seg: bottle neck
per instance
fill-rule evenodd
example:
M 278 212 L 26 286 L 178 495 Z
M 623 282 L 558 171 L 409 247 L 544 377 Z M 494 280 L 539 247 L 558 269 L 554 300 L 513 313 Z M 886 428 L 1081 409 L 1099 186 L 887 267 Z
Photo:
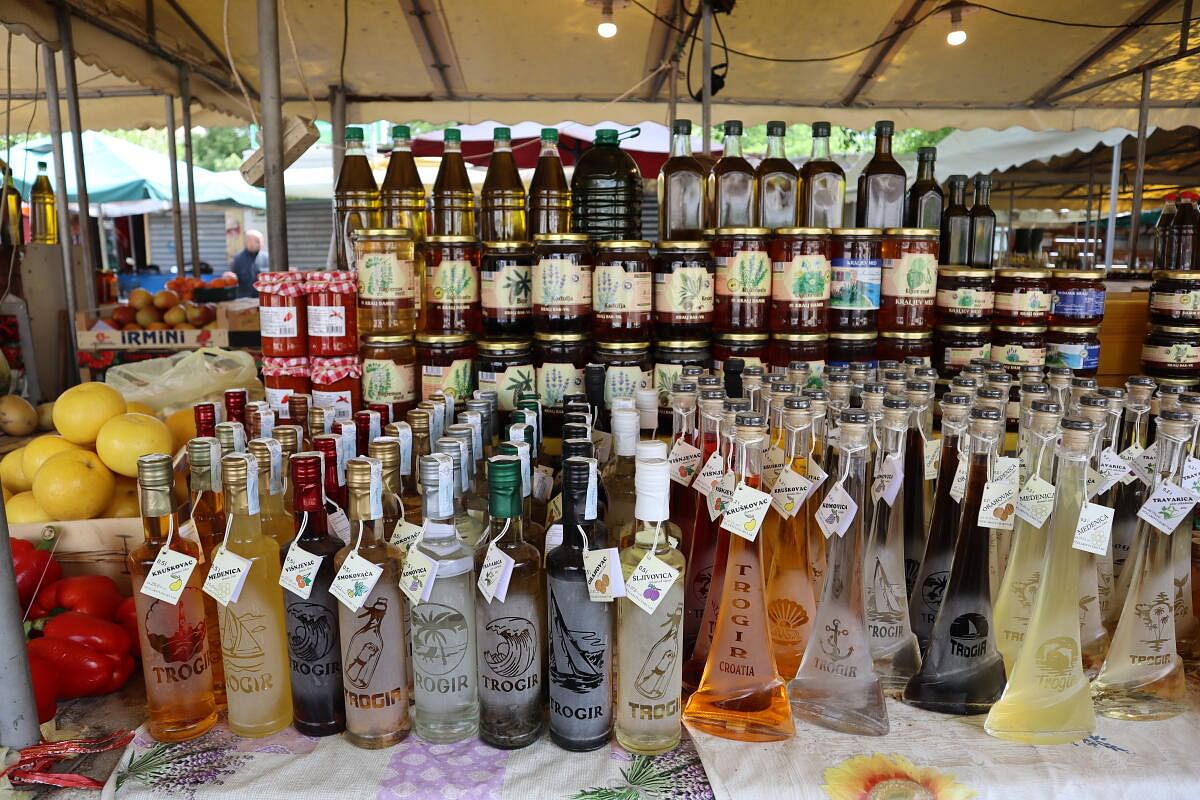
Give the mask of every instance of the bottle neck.
M 305 525 L 302 539 L 319 538 L 327 534 L 327 514 L 322 501 L 322 494 L 320 484 L 315 482 L 295 486 L 293 492 L 293 507 L 295 512 L 297 531 L 301 523 Z M 302 517 L 303 513 L 307 515 L 307 523 Z
M 249 498 L 246 486 L 234 486 L 226 485 L 224 493 L 227 512 L 238 517 L 252 517 L 257 518 L 258 514 L 251 514 L 249 507 Z
M 686 134 L 676 133 L 672 135 L 671 153 L 671 157 L 688 157 L 692 156 L 690 135 Z
M 965 206 L 965 184 L 956 182 L 951 184 L 950 189 L 950 205 L 957 206 Z
M 1159 478 L 1156 483 L 1166 480 L 1178 481 L 1182 474 L 1184 458 L 1189 440 L 1166 434 L 1160 430 L 1156 438 L 1157 446 L 1157 455 L 1156 472 Z
M 144 486 L 139 489 L 140 502 L 142 513 L 144 537 L 147 542 L 157 544 L 164 542 L 172 520 L 172 508 L 173 504 L 170 486 L 150 488 Z
M 456 141 L 448 141 L 444 143 L 443 156 L 456 156 L 461 157 L 461 143 Z
M 916 179 L 919 181 L 934 181 L 934 159 L 923 159 L 919 161 Z
M 511 140 L 494 140 L 493 145 L 493 153 L 501 153 L 499 152 L 511 153 L 512 149 Z
M 799 458 L 807 459 L 812 447 L 812 426 L 807 424 L 799 426 L 785 423 L 785 431 L 787 439 L 787 455 L 789 462 Z
M 564 543 L 574 547 L 583 548 L 583 538 L 578 529 L 582 525 L 585 530 L 590 532 L 594 519 L 586 519 L 586 487 L 575 487 L 564 485 L 563 491 L 562 519 Z
M 830 154 L 830 141 L 828 136 L 814 136 L 812 140 L 812 160 L 829 160 Z
M 345 156 L 365 156 L 365 143 L 361 140 L 345 140 Z
M 395 137 L 393 140 L 393 152 L 407 153 L 411 152 L 411 139 L 403 137 Z
M 877 134 L 876 138 L 875 155 L 890 155 L 892 151 L 892 134 Z
M 990 203 L 990 186 L 984 185 L 976 185 L 975 192 L 974 206 L 979 207 L 988 207 Z
M 738 158 L 742 157 L 742 152 L 741 135 L 726 134 L 723 141 L 723 156 L 729 158 L 734 157 Z
M 782 159 L 786 158 L 784 137 L 780 136 L 767 136 L 766 158 L 775 158 Z

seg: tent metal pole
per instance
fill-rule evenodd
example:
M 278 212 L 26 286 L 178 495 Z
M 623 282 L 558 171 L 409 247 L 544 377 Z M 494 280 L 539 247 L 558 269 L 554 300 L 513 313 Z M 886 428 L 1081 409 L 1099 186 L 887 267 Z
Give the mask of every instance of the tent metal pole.
M 82 136 L 83 130 L 81 121 L 70 12 L 64 2 L 56 3 L 56 12 L 60 42 L 63 56 L 63 77 L 66 89 L 68 120 L 72 133 L 73 156 L 76 170 L 76 190 L 80 227 L 80 242 L 83 256 L 85 301 L 89 310 L 94 310 L 96 304 L 94 282 L 97 254 L 90 230 L 90 211 L 87 188 Z
M 70 346 L 70 364 L 75 365 L 78 348 L 75 318 L 76 314 L 76 300 L 74 281 L 74 264 L 71 235 L 62 133 L 61 110 L 58 89 L 57 64 L 55 53 L 49 47 L 41 46 L 46 82 L 46 100 L 52 140 L 52 153 L 55 175 L 56 208 L 59 226 L 59 242 L 63 264 L 63 273 Z M 74 369 L 69 369 L 68 374 L 78 375 Z
M 177 274 L 181 277 L 184 273 L 184 258 L 182 220 L 179 185 L 176 134 L 176 122 L 173 96 L 168 95 L 166 99 L 165 112 L 168 154 L 170 170 L 171 204 L 171 213 Z
M 1083 266 L 1094 265 L 1096 260 L 1094 242 L 1095 221 L 1092 214 L 1093 208 L 1094 186 L 1094 155 L 1089 153 L 1089 175 L 1087 188 L 1086 213 L 1084 231 L 1084 240 L 1085 252 L 1091 252 Z
M 330 85 L 332 156 L 332 185 L 336 186 L 337 181 L 345 155 L 345 131 L 346 95 L 344 86 L 336 85 Z M 331 236 L 327 257 L 328 270 L 337 270 L 337 241 L 338 233 L 335 229 Z
M 702 96 L 702 110 L 703 152 L 705 156 L 711 156 L 712 151 L 711 132 L 712 72 L 712 9 L 710 0 L 702 0 L 702 34 L 703 38 L 702 47 L 703 83 Z
M 1116 142 L 1113 147 L 1109 191 L 1110 200 L 1107 218 L 1104 261 L 1106 270 L 1112 270 L 1115 239 L 1115 230 L 1120 174 L 1121 156 L 1121 142 Z
M 1137 260 L 1140 229 L 1140 219 L 1143 203 L 1144 180 L 1149 106 L 1151 91 L 1151 70 L 1147 69 L 1142 73 L 1141 92 L 1138 121 L 1136 152 L 1136 164 L 1133 187 L 1132 208 L 1130 225 L 1129 270 L 1137 269 Z
M 185 66 L 180 65 L 178 69 L 179 77 L 180 97 L 186 171 L 186 188 L 188 205 L 189 241 L 193 276 L 200 278 L 200 256 L 194 176 L 194 168 L 190 105 L 191 101 L 189 73 Z M 183 275 L 182 268 L 178 274 Z
M 260 79 L 262 139 L 265 167 L 264 183 L 266 196 L 268 254 L 272 270 L 289 270 L 284 178 L 283 124 L 281 100 L 278 12 L 277 0 L 257 0 L 257 12 Z

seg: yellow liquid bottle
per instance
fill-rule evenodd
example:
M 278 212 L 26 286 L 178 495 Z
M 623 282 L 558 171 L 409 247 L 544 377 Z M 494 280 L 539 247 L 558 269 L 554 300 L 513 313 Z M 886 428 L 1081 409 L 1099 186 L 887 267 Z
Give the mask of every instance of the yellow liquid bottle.
M 493 150 L 481 192 L 480 235 L 484 241 L 523 241 L 527 239 L 526 215 L 526 194 L 512 153 L 511 130 L 506 127 L 496 127 L 494 131 Z
M 1102 566 L 1100 557 L 1086 552 L 1084 556 L 1084 568 L 1079 572 L 1078 605 L 1082 659 L 1085 673 L 1091 678 L 1097 674 L 1105 658 L 1110 642 L 1109 632 L 1103 622 L 1100 601 L 1100 585 Z M 1103 429 L 1109 417 L 1107 400 L 1098 394 L 1090 394 L 1080 398 L 1076 413 L 1092 422 L 1098 435 L 1093 438 L 1089 460 L 1089 468 L 1097 472 L 1099 463 L 1099 445 L 1101 441 L 1099 434 Z
M 431 198 L 432 224 L 432 234 L 441 236 L 448 235 L 476 236 L 476 219 L 474 190 L 470 182 L 461 150 L 461 132 L 453 127 L 444 130 L 444 151 L 435 181 Z
M 427 230 L 426 194 L 411 149 L 411 128 L 406 125 L 392 126 L 393 147 L 385 174 L 380 186 L 380 195 L 382 227 L 388 229 L 404 229 L 409 231 L 414 242 L 419 243 L 424 240 Z
M 284 474 L 286 466 L 281 447 L 275 440 L 255 439 L 248 442 L 248 452 L 254 456 L 258 463 L 258 487 L 260 510 L 260 520 L 263 533 L 275 540 L 280 547 L 286 547 L 295 536 L 294 519 L 285 509 L 284 502 L 285 495 Z
M 38 175 L 32 188 L 30 210 L 31 240 L 37 243 L 54 245 L 58 243 L 58 220 L 55 207 L 55 197 L 47 172 L 47 162 L 37 162 Z
M 378 187 L 366 154 L 362 127 L 347 127 L 345 133 L 345 153 L 334 190 L 335 232 L 335 261 L 330 267 L 336 270 L 349 270 L 353 268 L 353 248 L 352 235 L 355 231 L 365 229 L 379 229 L 381 222 L 380 202 Z
M 196 437 L 189 441 L 188 453 L 191 494 L 191 520 L 196 532 L 194 542 L 198 547 L 199 564 L 196 571 L 202 586 L 209 556 L 220 542 L 224 534 L 226 518 L 220 475 L 220 446 L 214 437 Z M 205 610 L 206 624 L 213 689 L 218 709 L 224 711 L 226 707 L 226 696 L 219 621 L 219 605 L 210 595 L 201 593 Z

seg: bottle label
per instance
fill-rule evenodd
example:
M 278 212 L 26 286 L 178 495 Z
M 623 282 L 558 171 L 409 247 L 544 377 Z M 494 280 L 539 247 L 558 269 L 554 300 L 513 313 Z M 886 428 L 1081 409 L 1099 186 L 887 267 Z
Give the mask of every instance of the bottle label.
M 940 467 L 943 440 L 941 438 L 926 440 L 924 450 L 924 465 L 923 470 L 924 480 L 937 480 Z
M 396 303 L 401 307 L 413 307 L 416 296 L 416 283 L 414 262 L 410 259 L 401 259 L 394 253 L 366 253 L 359 256 L 355 262 L 359 302 L 369 301 L 363 305 L 374 306 L 381 306 L 391 303 Z
M 495 599 L 502 603 L 505 601 L 515 562 L 513 558 L 499 549 L 494 541 L 489 545 L 479 572 L 477 584 L 480 593 L 489 604 Z
M 578 581 L 558 580 L 551 574 L 548 578 L 548 625 L 547 629 L 550 727 L 559 735 L 574 740 L 589 740 L 607 735 L 611 729 L 613 708 L 612 663 L 612 609 L 608 604 L 588 602 L 588 597 L 581 594 Z
M 1076 318 L 1086 319 L 1099 317 L 1103 316 L 1105 300 L 1105 290 L 1101 288 L 1080 288 L 1054 290 L 1051 302 L 1052 314 L 1057 317 Z
M 428 399 L 439 390 L 448 395 L 453 395 L 456 399 L 463 400 L 470 398 L 472 383 L 472 359 L 456 359 L 448 366 L 425 365 L 421 366 L 421 399 Z
M 994 298 L 995 310 L 1005 312 L 1009 317 L 1028 318 L 1038 318 L 1046 316 L 1049 310 L 1051 302 L 1051 293 L 1038 289 L 1030 290 L 1015 290 L 1010 292 L 996 293 Z
M 954 475 L 949 493 L 956 503 L 961 503 L 965 493 L 968 474 L 968 460 L 960 457 L 958 465 Z
M 698 472 L 692 483 L 692 487 L 703 497 L 708 498 L 714 486 L 725 475 L 725 466 L 724 459 L 720 452 L 713 452 Z
M 403 554 L 407 554 L 410 549 L 422 538 L 423 528 L 401 518 L 396 524 L 388 540 L 389 544 L 399 549 Z
M 1046 347 L 1030 347 L 1018 344 L 997 345 L 993 344 L 991 353 L 994 359 L 1008 366 L 1023 366 L 1027 365 L 1044 366 L 1046 358 Z
M 1142 360 L 1156 365 L 1183 368 L 1191 368 L 1200 367 L 1200 347 L 1184 343 L 1164 346 L 1160 345 L 1144 345 L 1142 351 Z
M 708 508 L 711 520 L 714 521 L 719 517 L 730 507 L 737 484 L 736 475 L 732 472 L 726 472 L 718 481 L 713 484 L 708 497 Z
M 315 579 L 323 561 L 323 557 L 309 552 L 300 547 L 297 540 L 293 540 L 289 546 L 281 568 L 279 585 L 289 592 L 303 600 L 307 600 L 311 594 Z
M 172 605 L 177 605 L 182 594 L 187 587 L 189 579 L 198 562 L 197 558 L 162 546 L 153 562 L 141 587 L 140 593 Z
M 884 262 L 882 278 L 882 295 L 902 300 L 932 300 L 936 294 L 937 258 L 932 254 L 903 253 L 900 258 L 888 259 Z
M 426 300 L 432 304 L 449 307 L 466 308 L 480 300 L 480 291 L 475 268 L 468 260 L 447 260 L 435 265 L 426 265 Z
M 902 457 L 899 453 L 893 453 L 885 456 L 882 461 L 877 463 L 875 468 L 874 479 L 871 486 L 871 495 L 874 502 L 884 499 L 888 506 L 893 506 L 904 477 Z
M 839 537 L 843 536 L 850 526 L 858 510 L 858 506 L 854 499 L 845 490 L 841 482 L 837 482 L 829 490 L 816 513 L 816 518 L 819 526 L 827 539 L 836 533 Z
M 314 388 L 311 393 L 313 406 L 333 411 L 333 420 L 350 420 L 352 416 L 352 396 L 350 390 L 338 391 L 319 390 Z M 327 417 L 327 422 L 333 421 Z
M 1100 344 L 1096 343 L 1048 343 L 1047 347 L 1046 362 L 1046 367 L 1054 367 L 1065 366 L 1074 370 L 1095 369 L 1099 366 Z
M 727 507 L 720 527 L 751 542 L 755 541 L 762 524 L 771 506 L 771 495 L 761 491 L 744 483 L 740 483 L 735 490 L 732 499 Z
M 604 385 L 604 400 L 606 408 L 611 408 L 613 399 L 618 398 L 634 399 L 638 390 L 654 388 L 654 374 L 652 370 L 645 370 L 637 366 L 609 366 L 606 371 Z
M 567 259 L 540 259 L 533 265 L 533 302 L 535 314 L 553 314 L 559 316 L 585 316 L 591 311 L 592 297 L 591 267 L 587 265 L 577 264 Z
M 1170 535 L 1183 521 L 1189 517 L 1196 502 L 1196 497 L 1189 491 L 1169 481 L 1163 481 L 1155 487 L 1153 492 L 1139 510 L 1137 516 L 1163 533 Z
M 879 308 L 880 302 L 882 271 L 882 259 L 872 259 L 834 258 L 831 263 L 831 284 L 830 307 L 834 309 L 851 310 L 874 310 Z
M 731 257 L 717 257 L 715 294 L 725 297 L 764 299 L 771 294 L 771 267 L 768 255 L 765 251 L 738 251 Z
M 308 305 L 307 310 L 308 335 L 318 337 L 341 337 L 346 335 L 346 311 L 342 305 L 332 306 Z
M 414 606 L 428 601 L 433 589 L 439 564 L 418 548 L 414 547 L 409 550 L 405 557 L 400 582 L 401 589 Z
M 771 504 L 784 519 L 790 519 L 797 514 L 816 485 L 807 478 L 795 472 L 789 464 L 781 471 L 771 490 Z
M 943 367 L 966 366 L 973 359 L 977 358 L 986 360 L 990 360 L 991 344 L 984 344 L 976 347 L 953 347 L 947 346 L 944 350 Z
M 532 293 L 533 269 L 531 265 L 513 264 L 502 264 L 495 270 L 485 270 L 481 272 L 481 304 L 484 309 L 503 309 L 509 316 L 528 317 L 532 312 Z
M 514 727 L 518 716 L 531 716 L 540 723 L 542 716 L 542 655 L 544 651 L 544 631 L 545 609 L 539 609 L 533 593 L 517 594 L 501 603 L 477 607 L 478 628 L 476 632 L 479 673 L 480 700 L 485 708 L 504 709 L 505 717 L 493 724 L 506 727 L 511 718 Z
M 651 310 L 651 274 L 647 272 L 627 272 L 622 266 L 605 265 L 596 267 L 593 273 L 593 311 L 598 314 L 649 314 Z
M 229 550 L 222 543 L 214 553 L 208 574 L 202 588 L 205 593 L 212 597 L 224 607 L 231 603 L 235 603 L 240 595 L 253 562 Z
M 1012 530 L 1014 526 L 1014 516 L 1018 499 L 1019 460 L 1014 458 L 996 458 L 992 478 L 985 483 L 982 499 L 976 517 L 976 523 L 981 527 L 1002 530 Z
M 396 403 L 413 401 L 415 397 L 416 371 L 415 364 L 399 364 L 389 359 L 364 359 L 362 365 L 362 393 L 364 403 Z
M 668 456 L 670 479 L 686 487 L 690 485 L 700 463 L 702 452 L 681 438 L 676 440 Z
M 184 579 L 174 601 L 158 597 L 143 586 L 134 594 L 139 627 L 143 627 L 149 649 L 141 652 L 146 680 L 160 691 L 175 693 L 175 697 L 187 696 L 194 697 L 211 691 L 210 656 L 205 646 L 208 640 L 203 594 L 194 587 L 189 587 Z M 151 601 L 144 600 L 144 595 L 155 599 Z
M 260 333 L 263 338 L 288 338 L 298 336 L 298 318 L 297 309 L 293 307 L 265 306 L 260 304 L 259 310 Z
M 1200 290 L 1170 292 L 1151 288 L 1150 295 L 1150 313 L 1163 313 L 1169 316 L 1193 319 L 1200 317 Z
M 670 409 L 670 388 L 676 382 L 680 380 L 683 365 L 670 363 L 656 363 L 654 371 L 654 385 L 659 389 L 659 409 Z
M 544 406 L 561 406 L 564 395 L 580 393 L 584 391 L 584 370 L 570 363 L 545 363 L 536 370 L 537 382 L 537 390 Z
M 363 606 L 383 571 L 383 567 L 372 563 L 360 556 L 356 550 L 352 550 L 347 556 L 330 585 L 330 593 L 350 611 L 356 612 Z
M 536 383 L 536 372 L 533 364 L 510 366 L 501 372 L 479 370 L 478 375 L 479 391 L 495 391 L 497 396 L 497 408 L 501 411 L 511 411 L 515 409 L 515 398 L 520 393 L 534 391 Z
M 831 266 L 828 259 L 822 255 L 796 255 L 790 261 L 773 262 L 772 295 L 773 300 L 788 302 L 799 301 L 818 303 L 829 301 L 831 290 Z
M 1019 493 L 1016 509 L 1017 516 L 1036 528 L 1041 528 L 1049 518 L 1054 506 L 1056 494 L 1056 487 L 1042 478 L 1038 475 L 1031 475 Z
M 936 302 L 937 308 L 942 309 L 951 314 L 978 316 L 990 312 L 994 307 L 994 295 L 993 291 L 974 288 L 960 288 L 956 289 L 937 289 Z
M 1081 510 L 1072 543 L 1073 548 L 1098 555 L 1103 555 L 1107 553 L 1113 519 L 1115 514 L 1115 510 L 1090 502 L 1085 502 Z
M 658 273 L 654 276 L 655 289 L 654 306 L 655 311 L 672 315 L 675 320 L 683 322 L 692 321 L 701 322 L 710 318 L 713 311 L 714 301 L 714 277 L 706 267 L 679 267 L 670 272 Z
M 653 615 L 666 596 L 668 591 L 680 577 L 681 572 L 659 558 L 652 552 L 647 552 L 638 563 L 626 581 L 626 597 L 646 613 Z
M 288 400 L 294 393 L 293 389 L 284 389 L 265 387 L 265 399 L 278 419 L 283 420 L 290 419 L 290 412 L 288 406 Z

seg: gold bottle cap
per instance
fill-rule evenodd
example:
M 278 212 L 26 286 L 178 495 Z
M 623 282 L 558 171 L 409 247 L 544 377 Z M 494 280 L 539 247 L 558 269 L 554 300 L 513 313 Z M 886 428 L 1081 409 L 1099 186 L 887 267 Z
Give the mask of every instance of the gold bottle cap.
M 369 491 L 371 483 L 371 463 L 365 459 L 359 458 L 353 458 L 346 461 L 346 481 L 349 488 L 356 491 Z
M 302 428 L 298 425 L 278 425 L 273 429 L 272 434 L 273 438 L 280 442 L 284 455 L 289 457 L 299 452 L 300 443 L 302 439 Z
M 240 422 L 218 422 L 215 427 L 216 437 L 220 444 L 222 455 L 239 452 L 239 445 L 244 448 L 246 438 L 244 428 Z
M 430 411 L 422 408 L 410 409 L 407 413 L 407 421 L 414 433 L 419 433 L 428 434 L 430 429 Z
M 159 453 L 140 456 L 137 461 L 138 477 L 138 482 L 141 487 L 147 489 L 169 489 L 173 484 L 173 470 L 171 458 L 165 454 Z
M 269 473 L 271 466 L 271 457 L 270 446 L 266 439 L 259 438 L 251 440 L 247 446 L 247 450 L 257 461 L 257 469 L 259 476 L 264 475 Z
M 252 463 L 257 474 L 257 463 L 253 456 L 243 453 L 230 453 L 221 458 L 222 483 L 227 488 L 246 488 L 249 467 Z
M 381 462 L 384 471 L 395 470 L 399 468 L 400 460 L 400 447 L 398 439 L 389 435 L 377 438 L 368 445 L 368 456 L 377 459 Z
M 195 437 L 188 442 L 187 451 L 189 462 L 192 467 L 212 467 L 211 454 L 211 449 L 214 444 L 219 447 L 219 441 L 214 437 Z
M 326 419 L 326 409 L 321 407 L 310 407 L 308 411 L 307 420 L 307 425 L 310 435 L 315 435 L 329 432 L 329 428 Z

